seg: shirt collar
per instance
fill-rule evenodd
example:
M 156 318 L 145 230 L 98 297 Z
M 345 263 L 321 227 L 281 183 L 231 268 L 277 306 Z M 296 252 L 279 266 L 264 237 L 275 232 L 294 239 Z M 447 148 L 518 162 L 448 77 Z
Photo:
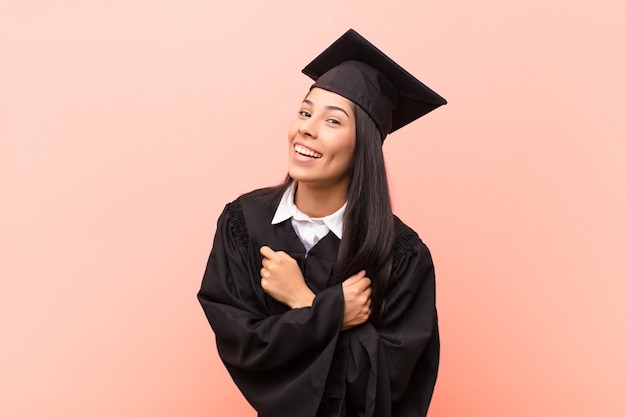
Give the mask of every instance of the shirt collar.
M 284 193 L 274 215 L 271 224 L 275 224 L 280 223 L 290 218 L 300 221 L 310 221 L 313 219 L 298 209 L 294 202 L 296 183 L 294 180 Z M 342 239 L 343 221 L 343 217 L 347 203 L 343 203 L 345 204 L 335 212 L 327 216 L 320 218 L 326 225 L 338 238 Z

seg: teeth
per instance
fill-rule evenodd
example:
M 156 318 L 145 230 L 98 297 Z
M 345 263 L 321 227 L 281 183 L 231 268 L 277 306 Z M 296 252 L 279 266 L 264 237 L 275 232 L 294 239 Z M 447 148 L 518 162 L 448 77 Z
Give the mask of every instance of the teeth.
M 294 150 L 298 153 L 303 155 L 312 157 L 317 158 L 321 158 L 323 154 L 318 153 L 300 145 L 295 145 Z

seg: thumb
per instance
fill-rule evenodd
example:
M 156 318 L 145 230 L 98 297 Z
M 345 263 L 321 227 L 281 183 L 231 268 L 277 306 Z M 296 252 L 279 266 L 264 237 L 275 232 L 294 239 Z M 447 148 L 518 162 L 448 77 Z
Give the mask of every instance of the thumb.
M 351 283 L 355 283 L 361 280 L 361 279 L 365 277 L 367 271 L 363 270 L 354 275 L 347 279 L 351 281 Z
M 271 258 L 275 256 L 277 254 L 268 246 L 262 246 L 260 249 L 260 254 L 266 258 Z

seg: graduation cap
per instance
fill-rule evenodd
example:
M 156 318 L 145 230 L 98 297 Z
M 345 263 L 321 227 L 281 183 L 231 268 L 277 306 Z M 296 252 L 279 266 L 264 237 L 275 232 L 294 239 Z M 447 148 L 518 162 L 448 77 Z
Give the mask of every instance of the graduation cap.
M 354 30 L 350 29 L 304 68 L 302 72 L 316 81 L 311 88 L 316 87 L 336 93 L 350 100 L 361 107 L 373 120 L 384 138 L 388 134 L 404 126 L 438 107 L 447 103 L 445 99 L 418 80 Z

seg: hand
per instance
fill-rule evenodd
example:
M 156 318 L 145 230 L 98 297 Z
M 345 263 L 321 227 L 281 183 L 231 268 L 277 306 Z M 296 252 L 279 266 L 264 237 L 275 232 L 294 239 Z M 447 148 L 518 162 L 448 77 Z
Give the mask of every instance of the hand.
M 346 330 L 360 325 L 366 322 L 370 316 L 371 298 L 371 280 L 365 276 L 366 272 L 362 271 L 345 280 L 342 284 L 344 296 L 344 317 L 342 325 L 342 330 Z
M 293 309 L 312 306 L 315 295 L 306 284 L 301 271 L 296 261 L 286 253 L 281 251 L 273 251 L 269 246 L 262 246 L 260 252 L 264 257 L 262 262 L 263 266 L 260 272 L 261 278 L 261 287 L 266 293 L 276 300 L 288 306 Z

